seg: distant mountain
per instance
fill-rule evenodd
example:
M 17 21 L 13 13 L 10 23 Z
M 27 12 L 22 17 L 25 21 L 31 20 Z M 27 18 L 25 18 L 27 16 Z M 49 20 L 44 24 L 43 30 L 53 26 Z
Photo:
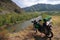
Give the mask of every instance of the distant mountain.
M 15 3 L 10 0 L 0 0 L 0 14 L 11 13 L 21 13 L 22 11 L 22 9 L 15 4 Z
M 26 12 L 37 11 L 60 11 L 60 4 L 53 5 L 49 4 L 37 4 L 32 6 L 24 8 L 23 8 Z

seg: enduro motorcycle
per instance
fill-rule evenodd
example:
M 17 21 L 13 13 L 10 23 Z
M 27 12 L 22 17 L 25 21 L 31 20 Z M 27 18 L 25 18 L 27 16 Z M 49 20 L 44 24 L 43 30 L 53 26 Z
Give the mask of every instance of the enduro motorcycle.
M 47 26 L 47 27 L 48 28 L 43 31 L 47 34 L 45 34 L 48 39 L 49 37 L 49 40 L 51 40 L 51 39 L 53 36 L 52 27 L 51 29 L 52 26 L 50 22 Z M 34 21 L 32 21 L 34 28 L 37 34 L 37 29 L 40 27 L 37 26 L 36 28 L 36 25 L 38 22 L 37 23 L 35 19 Z

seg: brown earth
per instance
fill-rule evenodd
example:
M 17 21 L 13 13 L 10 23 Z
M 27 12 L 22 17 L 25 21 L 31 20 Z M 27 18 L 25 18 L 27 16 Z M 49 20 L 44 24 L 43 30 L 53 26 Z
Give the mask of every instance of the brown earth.
M 30 26 L 24 30 L 21 31 L 17 33 L 9 34 L 9 36 L 8 40 L 34 40 L 41 39 L 39 40 L 43 39 L 38 37 L 42 37 L 45 35 L 43 33 L 43 36 L 41 36 L 42 34 L 39 32 L 35 34 L 35 31 L 34 31 L 32 26 Z M 44 39 L 45 39 L 45 38 L 44 37 Z
M 36 35 L 35 32 L 36 31 L 32 31 L 34 30 L 30 27 L 26 29 L 21 31 L 21 32 L 10 34 L 9 33 L 9 37 L 8 40 L 47 40 L 47 38 L 43 37 L 45 38 L 41 38 L 41 33 L 39 31 Z M 52 40 L 60 40 L 60 35 L 59 37 L 60 34 L 60 30 L 59 32 L 60 28 L 60 27 L 56 29 L 56 27 L 53 28 L 54 38 L 53 36 Z

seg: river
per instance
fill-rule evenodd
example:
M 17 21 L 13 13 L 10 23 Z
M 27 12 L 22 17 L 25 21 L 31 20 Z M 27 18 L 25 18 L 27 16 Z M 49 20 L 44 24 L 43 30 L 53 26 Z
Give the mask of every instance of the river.
M 22 23 L 17 24 L 12 26 L 8 28 L 10 32 L 11 28 L 11 27 L 16 28 L 15 31 L 15 32 L 19 32 L 21 30 L 26 28 L 31 25 L 32 25 L 32 22 L 30 22 L 34 20 L 39 21 L 37 20 L 41 19 L 41 16 L 34 18 L 29 20 Z

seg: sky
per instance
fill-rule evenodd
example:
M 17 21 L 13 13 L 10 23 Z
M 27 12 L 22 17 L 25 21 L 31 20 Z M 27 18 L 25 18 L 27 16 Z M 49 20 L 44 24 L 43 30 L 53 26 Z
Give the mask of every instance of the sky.
M 31 6 L 39 3 L 39 4 L 42 3 L 47 4 L 51 4 L 55 5 L 56 4 L 60 4 L 60 0 L 11 0 L 14 2 L 19 6 L 22 8 Z

